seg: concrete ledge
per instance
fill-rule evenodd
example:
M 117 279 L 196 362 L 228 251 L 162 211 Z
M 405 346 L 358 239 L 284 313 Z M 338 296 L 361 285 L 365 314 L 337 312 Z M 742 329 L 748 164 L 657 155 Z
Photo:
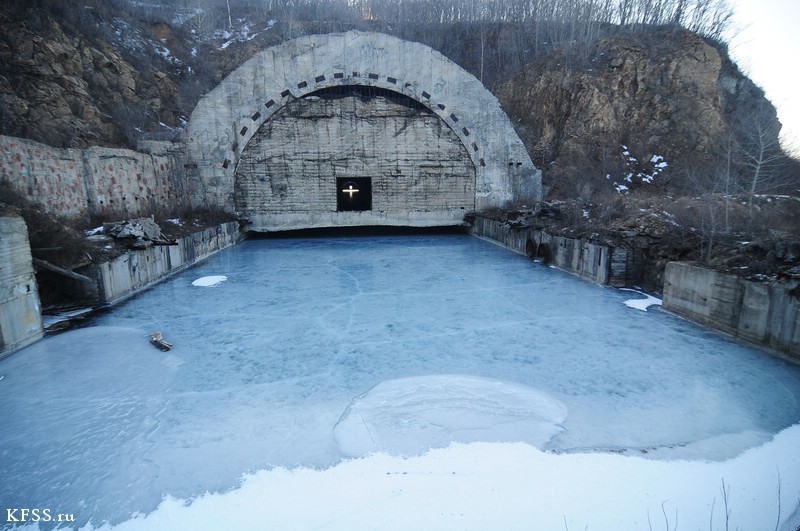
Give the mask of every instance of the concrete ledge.
M 517 253 L 529 255 L 540 259 L 568 272 L 595 283 L 603 285 L 626 286 L 626 268 L 627 250 L 593 243 L 578 239 L 555 236 L 540 230 L 512 227 L 500 221 L 477 216 L 470 231 L 473 235 L 494 241 Z M 531 254 L 530 245 L 534 246 Z
M 284 231 L 311 228 L 374 226 L 397 226 L 420 227 L 453 226 L 464 225 L 465 209 L 450 209 L 438 211 L 413 211 L 395 212 L 377 211 L 319 212 L 267 213 L 249 217 L 246 230 L 260 232 Z
M 768 284 L 749 281 L 689 264 L 670 261 L 666 267 L 663 300 L 663 306 L 673 312 L 760 346 L 764 346 L 789 355 L 795 361 L 800 361 L 800 300 L 796 294 L 799 282 L 785 282 Z
M 84 292 L 84 298 L 106 304 L 115 304 L 183 270 L 240 241 L 243 237 L 236 222 L 229 222 L 193 234 L 180 239 L 175 246 L 156 246 L 140 251 L 132 251 L 110 262 L 90 266 L 83 273 L 96 280 L 97 286 L 95 292 Z

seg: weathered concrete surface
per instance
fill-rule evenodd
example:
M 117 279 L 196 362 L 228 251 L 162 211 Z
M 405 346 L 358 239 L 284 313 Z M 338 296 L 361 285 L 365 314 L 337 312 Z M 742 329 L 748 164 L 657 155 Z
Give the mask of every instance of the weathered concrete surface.
M 770 347 L 800 360 L 800 300 L 797 294 L 800 290 L 797 283 L 784 283 L 766 284 L 753 282 L 688 264 L 670 261 L 666 266 L 663 300 L 664 307 L 674 312 L 756 344 Z
M 131 251 L 113 261 L 89 266 L 80 272 L 96 280 L 96 289 L 83 291 L 83 299 L 110 304 L 119 302 L 145 289 L 241 240 L 242 235 L 236 222 L 229 222 L 193 234 L 177 240 L 177 245 L 155 246 L 142 250 Z
M 55 148 L 29 140 L 0 135 L 0 183 L 5 184 L 22 197 L 34 203 L 47 212 L 72 219 L 87 220 L 91 217 L 106 219 L 130 218 L 170 212 L 177 208 L 188 207 L 187 187 L 181 153 L 172 150 L 170 142 L 147 146 L 152 151 L 145 153 L 123 149 L 94 147 L 83 150 Z
M 550 263 L 572 274 L 601 285 L 627 286 L 625 266 L 628 250 L 588 242 L 584 240 L 555 236 L 540 230 L 512 227 L 500 221 L 481 217 L 477 217 L 472 224 L 471 231 L 473 235 L 492 240 L 518 253 L 527 255 Z
M 383 94 L 370 97 L 363 93 L 330 97 L 311 96 L 290 102 L 261 127 L 244 150 L 236 172 L 235 193 L 235 208 L 238 215 L 248 220 L 252 228 L 276 230 L 305 228 L 311 222 L 315 227 L 343 225 L 461 225 L 466 213 L 475 209 L 475 170 L 466 150 L 451 129 L 427 108 L 404 96 Z M 337 212 L 337 178 L 369 178 L 371 182 L 371 209 L 357 212 Z
M 0 204 L 0 358 L 5 356 L 41 338 L 43 331 L 39 300 L 26 224 L 20 216 L 4 211 Z
M 290 102 L 324 88 L 353 85 L 381 88 L 407 96 L 425 106 L 449 128 L 462 145 L 475 171 L 475 205 L 477 209 L 499 205 L 516 198 L 541 198 L 541 173 L 534 166 L 516 132 L 497 101 L 476 78 L 437 52 L 426 46 L 382 34 L 352 31 L 347 33 L 308 36 L 289 41 L 258 53 L 231 74 L 198 104 L 184 132 L 189 163 L 197 167 L 199 185 L 194 190 L 193 200 L 198 205 L 205 201 L 233 210 L 236 174 L 244 153 L 256 133 L 281 109 Z

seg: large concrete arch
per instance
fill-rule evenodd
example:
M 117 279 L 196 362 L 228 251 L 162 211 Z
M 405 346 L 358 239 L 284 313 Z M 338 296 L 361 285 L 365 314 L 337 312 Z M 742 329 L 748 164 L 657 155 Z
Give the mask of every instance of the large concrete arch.
M 251 138 L 277 112 L 291 102 L 324 88 L 352 85 L 375 87 L 407 96 L 427 107 L 459 138 L 475 168 L 475 209 L 498 206 L 517 198 L 541 198 L 541 173 L 533 164 L 524 146 L 496 98 L 473 76 L 438 52 L 426 46 L 379 33 L 353 31 L 345 33 L 316 35 L 294 39 L 258 53 L 233 72 L 199 102 L 185 129 L 183 138 L 189 160 L 187 166 L 197 170 L 199 180 L 192 202 L 198 206 L 211 204 L 234 212 L 234 184 L 237 165 Z M 439 224 L 442 216 L 426 219 L 424 215 L 408 218 L 407 225 Z M 308 227 L 345 223 L 309 220 Z M 257 230 L 272 230 L 263 221 Z

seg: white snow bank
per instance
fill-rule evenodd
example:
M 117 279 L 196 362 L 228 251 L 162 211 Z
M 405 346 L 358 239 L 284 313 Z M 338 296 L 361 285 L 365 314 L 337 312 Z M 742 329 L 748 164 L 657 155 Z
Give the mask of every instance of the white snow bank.
M 279 468 L 246 476 L 241 487 L 225 494 L 204 494 L 190 503 L 167 497 L 155 512 L 121 523 L 116 530 L 229 529 L 373 529 L 578 529 L 606 530 L 662 528 L 695 529 L 774 529 L 780 513 L 784 529 L 795 529 L 797 514 L 787 517 L 797 506 L 800 481 L 800 424 L 780 432 L 771 442 L 748 451 L 733 460 L 717 463 L 694 461 L 655 461 L 612 454 L 583 454 L 561 455 L 544 452 L 524 443 L 489 443 L 457 444 L 409 459 L 380 454 L 345 462 L 325 470 Z
M 566 417 L 567 409 L 560 401 L 541 391 L 522 385 L 485 378 L 457 375 L 434 375 L 388 380 L 380 383 L 364 394 L 353 400 L 334 428 L 334 435 L 340 451 L 346 456 L 359 457 L 378 452 L 407 456 L 420 454 L 431 448 L 443 448 L 454 442 L 526 442 L 537 447 L 542 447 L 564 429 L 559 426 Z
M 628 288 L 619 288 L 623 291 L 631 291 L 644 296 L 644 299 L 630 299 L 625 301 L 624 304 L 631 308 L 646 311 L 651 306 L 662 306 L 662 300 L 639 291 Z
M 227 281 L 227 276 L 221 275 L 216 276 L 210 276 L 202 277 L 193 281 L 192 284 L 193 286 L 208 287 L 215 287 L 223 282 Z

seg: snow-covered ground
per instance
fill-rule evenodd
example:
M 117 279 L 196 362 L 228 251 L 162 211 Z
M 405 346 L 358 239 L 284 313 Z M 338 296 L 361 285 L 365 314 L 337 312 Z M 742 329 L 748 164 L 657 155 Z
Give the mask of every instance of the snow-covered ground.
M 181 500 L 166 499 L 153 514 L 135 518 L 113 528 L 118 530 L 319 529 L 462 529 L 625 530 L 670 529 L 753 530 L 778 529 L 794 531 L 800 523 L 800 514 L 788 514 L 797 506 L 800 489 L 800 425 L 780 433 L 775 439 L 732 460 L 719 463 L 700 461 L 657 461 L 611 454 L 589 453 L 562 455 L 547 453 L 525 444 L 460 444 L 408 459 L 381 454 L 346 462 L 326 470 L 284 468 L 247 475 L 241 487 L 226 494 L 206 494 L 188 504 Z
M 129 529 L 400 528 L 672 529 L 770 529 L 796 509 L 800 492 L 799 369 L 653 308 L 645 313 L 625 306 L 632 293 L 592 285 L 475 238 L 454 236 L 249 240 L 96 318 L 91 326 L 49 338 L 0 362 L 0 400 L 5 414 L 0 439 L 0 499 L 10 507 L 38 507 L 76 515 L 76 525 Z M 148 343 L 149 334 L 158 330 L 175 348 L 163 353 Z

